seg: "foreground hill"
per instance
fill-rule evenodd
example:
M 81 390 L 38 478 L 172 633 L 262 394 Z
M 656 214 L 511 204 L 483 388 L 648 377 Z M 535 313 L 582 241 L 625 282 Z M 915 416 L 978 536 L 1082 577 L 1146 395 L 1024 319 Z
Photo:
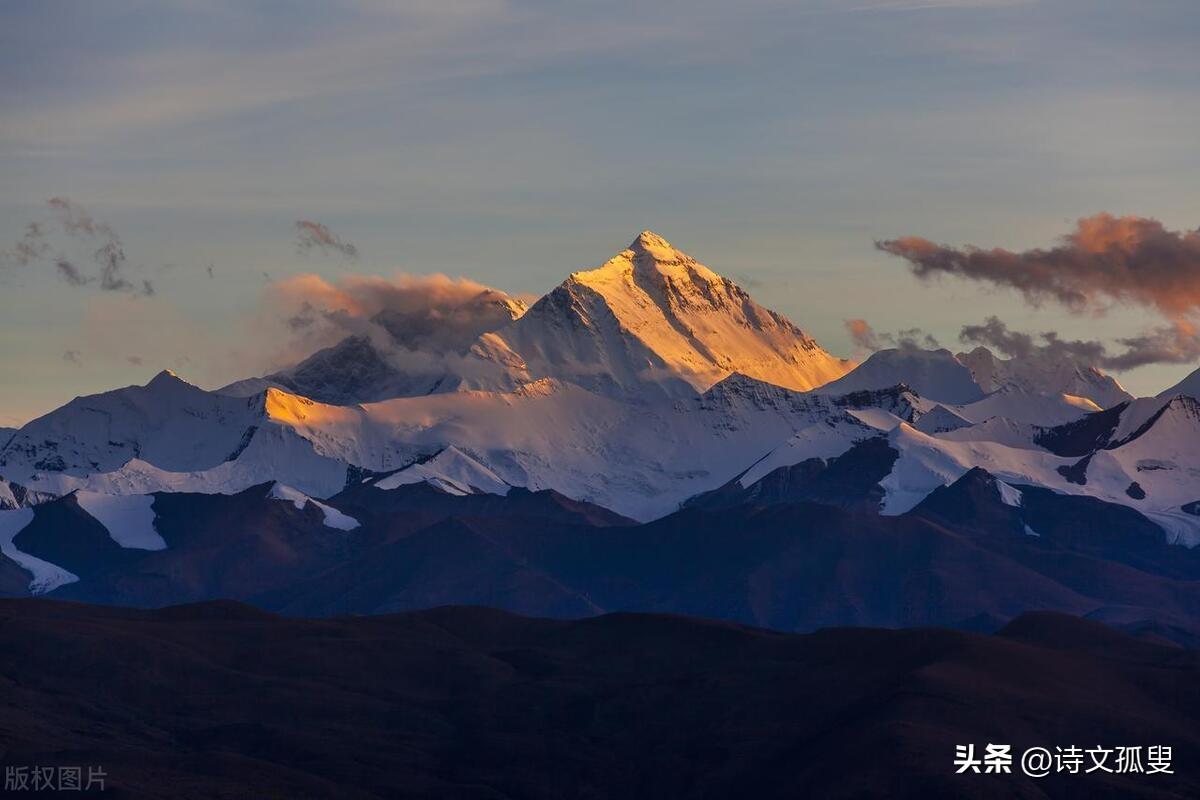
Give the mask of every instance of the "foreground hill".
M 116 797 L 198 797 L 384 798 L 739 797 L 906 798 L 1180 798 L 1200 795 L 1200 779 L 1190 767 L 1200 753 L 1200 660 L 1197 653 L 1135 639 L 1095 623 L 1053 614 L 1027 614 L 993 636 L 938 630 L 831 629 L 803 637 L 680 617 L 621 614 L 580 621 L 533 620 L 487 609 L 454 607 L 409 614 L 319 621 L 279 617 L 227 602 L 137 612 L 40 601 L 0 601 L 0 672 L 5 690 L 0 719 L 5 764 L 103 764 Z M 954 775 L 955 745 L 992 743 L 1029 747 L 1169 744 L 1175 774 L 1077 774 L 1035 780 L 1022 775 Z

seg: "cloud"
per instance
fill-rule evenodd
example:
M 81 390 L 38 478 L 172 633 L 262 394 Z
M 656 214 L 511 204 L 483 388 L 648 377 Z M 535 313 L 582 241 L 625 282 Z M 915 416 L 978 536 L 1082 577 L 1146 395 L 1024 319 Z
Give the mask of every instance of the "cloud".
M 876 242 L 876 248 L 906 259 L 913 274 L 923 280 L 949 275 L 1018 291 L 1032 305 L 1054 302 L 1075 313 L 1089 311 L 1103 315 L 1114 303 L 1134 306 L 1160 314 L 1164 323 L 1141 334 L 1115 340 L 1123 350 L 1115 351 L 1100 341 L 1063 340 L 1053 331 L 1034 336 L 1009 330 L 996 316 L 982 324 L 963 327 L 960 338 L 965 342 L 985 344 L 1014 357 L 1060 357 L 1121 371 L 1147 365 L 1190 363 L 1200 358 L 1200 231 L 1172 231 L 1153 218 L 1101 214 L 1079 219 L 1073 231 L 1063 236 L 1056 247 L 1018 251 L 940 245 L 918 236 Z
M 81 234 L 93 237 L 102 236 L 111 239 L 117 238 L 111 227 L 106 224 L 97 222 L 83 207 L 64 197 L 52 197 L 46 201 L 51 210 L 57 213 L 60 222 L 65 232 L 74 235 Z
M 1063 236 L 1060 244 L 1052 248 L 1015 251 L 998 248 L 987 250 L 972 246 L 956 248 L 913 236 L 876 242 L 876 248 L 906 259 L 914 275 L 921 279 L 950 275 L 1019 291 L 1033 305 L 1053 300 L 1073 311 L 1103 311 L 1114 302 L 1154 309 L 1171 319 L 1200 310 L 1200 231 L 1169 231 L 1156 219 L 1102 213 L 1078 220 L 1075 230 Z
M 337 253 L 348 259 L 358 259 L 358 250 L 356 246 L 333 233 L 325 224 L 308 220 L 300 220 L 295 223 L 298 233 L 298 239 L 297 246 L 299 251 L 306 254 L 318 249 L 322 255 Z
M 148 278 L 136 282 L 125 277 L 127 259 L 121 239 L 110 225 L 96 219 L 84 207 L 65 197 L 55 196 L 45 202 L 51 213 L 50 220 L 28 222 L 22 239 L 0 259 L 21 266 L 44 260 L 52 261 L 58 276 L 70 285 L 77 287 L 95 285 L 102 291 L 121 292 L 150 296 L 155 294 L 154 284 Z M 87 275 L 77 262 L 60 251 L 52 257 L 51 253 L 55 250 L 50 238 L 52 228 L 57 228 L 66 240 L 81 241 L 96 248 L 89 253 L 89 258 L 97 267 L 96 275 Z
M 919 328 L 904 329 L 894 333 L 878 333 L 865 319 L 848 319 L 843 322 L 856 347 L 862 350 L 873 352 L 885 349 L 938 349 L 941 345 L 935 337 Z
M 1118 339 L 1119 343 L 1126 348 L 1126 352 L 1109 357 L 1101 364 L 1113 370 L 1125 370 L 1152 364 L 1190 364 L 1200 358 L 1200 331 L 1190 322 L 1180 320 L 1137 336 Z
M 872 326 L 865 319 L 848 319 L 843 322 L 846 329 L 856 347 L 866 350 L 875 351 L 884 348 Z
M 417 373 L 443 372 L 450 361 L 458 361 L 480 335 L 501 328 L 525 310 L 524 303 L 497 289 L 463 278 L 455 279 L 442 275 L 418 276 L 400 275 L 391 279 L 374 276 L 349 275 L 332 282 L 315 274 L 298 275 L 269 286 L 265 299 L 265 316 L 276 320 L 286 337 L 276 362 L 294 362 L 352 335 L 367 338 L 398 370 Z
M 59 275 L 64 281 L 73 286 L 83 286 L 90 282 L 90 279 L 84 276 L 80 270 L 70 261 L 64 258 L 58 258 L 55 263 L 56 268 Z
M 1065 361 L 1096 366 L 1104 369 L 1122 371 L 1152 364 L 1172 364 L 1189 363 L 1200 357 L 1200 341 L 1196 327 L 1186 322 L 1161 326 L 1139 336 L 1122 338 L 1116 340 L 1124 350 L 1113 353 L 1105 343 L 1094 340 L 1064 340 L 1054 331 L 1042 332 L 1035 337 L 1026 333 L 1013 331 L 999 318 L 991 316 L 983 324 L 963 326 L 959 339 L 965 343 L 987 346 L 1008 357 L 1026 360 Z
M 99 241 L 99 246 L 92 254 L 92 258 L 99 268 L 98 288 L 105 291 L 140 293 L 148 297 L 156 293 L 150 280 L 143 280 L 139 287 L 123 276 L 127 260 L 122 241 L 112 227 L 106 223 L 98 221 L 80 205 L 64 197 L 52 197 L 46 203 L 56 215 L 63 231 L 69 235 Z M 68 277 L 68 282 L 77 286 L 83 284 Z M 60 274 L 66 274 L 60 260 L 59 267 Z M 73 277 L 80 277 L 77 269 Z
M 3 260 L 10 260 L 22 267 L 46 257 L 50 250 L 50 246 L 46 239 L 47 232 L 45 224 L 38 222 L 31 222 L 26 225 L 25 233 L 12 250 L 4 254 Z

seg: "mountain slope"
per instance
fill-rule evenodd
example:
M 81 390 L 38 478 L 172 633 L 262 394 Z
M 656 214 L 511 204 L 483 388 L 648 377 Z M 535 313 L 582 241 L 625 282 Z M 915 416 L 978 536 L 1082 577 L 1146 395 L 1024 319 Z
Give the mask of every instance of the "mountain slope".
M 1093 366 L 1069 359 L 1040 356 L 1015 357 L 1007 360 L 999 358 L 985 347 L 978 347 L 968 353 L 959 353 L 956 358 L 970 369 L 976 382 L 984 392 L 990 393 L 1006 387 L 1028 393 L 1038 393 L 1086 398 L 1102 409 L 1130 400 L 1132 396 L 1113 378 Z
M 169 371 L 161 372 L 144 386 L 134 386 L 79 398 L 21 428 L 0 451 L 0 473 L 18 482 L 32 473 L 56 473 L 80 467 L 99 472 L 112 471 L 134 458 L 146 460 L 166 470 L 203 469 L 223 463 L 234 454 L 262 414 L 252 401 L 215 395 L 185 382 Z
M 945 349 L 925 350 L 908 346 L 877 351 L 847 375 L 822 387 L 820 391 L 837 394 L 862 389 L 874 389 L 904 383 L 929 399 L 949 405 L 965 406 L 982 401 L 988 396 L 1050 398 L 1062 405 L 1072 405 L 1078 409 L 1099 410 L 1133 399 L 1116 380 L 1095 368 L 1063 358 L 1035 357 L 1000 359 L 982 346 L 968 353 L 954 354 Z
M 681 398 L 630 398 L 590 392 L 572 383 L 543 379 L 507 392 L 458 391 L 351 406 L 327 405 L 273 388 L 245 399 L 209 393 L 164 374 L 145 387 L 134 387 L 78 400 L 25 427 L 0 454 L 0 473 L 34 491 L 59 495 L 78 489 L 114 494 L 145 494 L 153 492 L 236 492 L 274 479 L 316 499 L 334 495 L 352 481 L 389 472 L 393 483 L 422 480 L 463 491 L 501 492 L 512 486 L 553 490 L 642 520 L 668 513 L 689 496 L 720 486 L 797 431 L 816 423 L 874 409 L 889 419 L 912 418 L 913 399 L 900 392 L 861 393 L 844 398 L 807 395 L 736 374 L 702 394 Z
M 734 372 L 796 390 L 810 390 L 846 373 L 854 363 L 831 356 L 786 318 L 755 303 L 738 285 L 716 274 L 650 231 L 644 231 L 629 247 L 597 269 L 575 273 L 510 325 L 482 338 L 475 348 L 476 354 L 516 368 L 527 379 L 553 377 L 605 392 L 659 390 L 676 397 L 704 390 Z
M 1165 390 L 1158 395 L 1159 398 L 1168 399 L 1180 395 L 1187 395 L 1196 398 L 1200 398 L 1200 369 L 1196 369 L 1177 384 Z
M 971 371 L 948 350 L 925 350 L 909 347 L 877 351 L 847 375 L 820 388 L 819 392 L 834 394 L 863 390 L 879 389 L 904 383 L 928 399 L 952 405 L 963 405 L 982 399 L 986 393 L 975 381 Z

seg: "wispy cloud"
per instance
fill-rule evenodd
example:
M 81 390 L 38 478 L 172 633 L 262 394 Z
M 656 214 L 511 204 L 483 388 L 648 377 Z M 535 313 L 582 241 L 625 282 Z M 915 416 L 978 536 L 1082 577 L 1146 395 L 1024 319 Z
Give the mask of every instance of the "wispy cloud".
M 935 349 L 941 346 L 934 336 L 919 328 L 909 328 L 894 333 L 876 331 L 870 323 L 863 319 L 846 319 L 844 323 L 845 328 L 856 348 L 863 351 L 874 352 L 885 349 L 897 348 L 904 349 Z
M 358 248 L 352 243 L 344 239 L 333 232 L 324 224 L 309 220 L 300 220 L 295 223 L 297 231 L 297 250 L 304 254 L 316 251 L 326 255 L 337 253 L 347 259 L 353 260 L 358 258 Z
M 101 291 L 123 292 L 148 296 L 155 294 L 154 284 L 148 278 L 135 282 L 126 276 L 127 259 L 121 239 L 110 225 L 95 218 L 81 205 L 65 197 L 57 196 L 49 199 L 46 204 L 52 214 L 49 220 L 27 223 L 22 239 L 4 255 L 3 261 L 22 267 L 45 260 L 51 260 L 59 277 L 73 287 L 96 285 Z M 89 258 L 97 268 L 95 274 L 88 274 L 72 259 L 60 252 L 50 258 L 51 252 L 55 250 L 50 239 L 51 227 L 57 228 L 65 239 L 83 242 L 88 247 L 96 247 L 89 253 Z
M 1125 349 L 1114 353 L 1106 344 L 1096 340 L 1065 340 L 1055 331 L 1045 331 L 1036 336 L 1011 330 L 998 318 L 992 315 L 983 324 L 963 326 L 959 337 L 964 343 L 986 345 L 1005 355 L 1022 359 L 1062 361 L 1092 365 L 1111 370 L 1122 371 L 1153 364 L 1187 364 L 1200 358 L 1200 341 L 1195 326 L 1182 321 L 1135 336 L 1118 338 L 1116 342 Z

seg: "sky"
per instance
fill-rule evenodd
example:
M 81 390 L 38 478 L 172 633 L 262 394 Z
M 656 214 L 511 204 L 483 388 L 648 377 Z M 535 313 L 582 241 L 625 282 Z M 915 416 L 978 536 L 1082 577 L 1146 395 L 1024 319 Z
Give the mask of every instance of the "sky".
M 1120 352 L 1120 340 L 1190 321 L 1190 313 L 1110 284 L 1072 306 L 1056 295 L 1018 290 L 987 272 L 922 268 L 911 250 L 876 245 L 918 236 L 960 255 L 963 247 L 1052 250 L 1085 218 L 1104 213 L 1159 221 L 1190 261 L 1186 234 L 1200 226 L 1200 19 L 1193 0 L 742 0 L 738 2 L 525 2 L 505 0 L 258 2 L 251 0 L 11 0 L 0 8 L 0 425 L 17 425 L 78 395 L 144 381 L 164 367 L 208 388 L 281 366 L 286 333 L 270 299 L 276 285 L 298 275 L 463 276 L 525 297 L 543 294 L 573 271 L 599 265 L 649 227 L 800 325 L 834 354 L 863 357 L 845 322 L 860 318 L 881 333 L 917 327 L 952 349 L 961 349 L 960 330 L 997 316 L 1011 331 L 1097 341 Z M 1136 394 L 1156 393 L 1195 368 L 1187 362 L 1141 366 L 1115 373 Z M 1019 263 L 1042 269 L 1037 252 Z

